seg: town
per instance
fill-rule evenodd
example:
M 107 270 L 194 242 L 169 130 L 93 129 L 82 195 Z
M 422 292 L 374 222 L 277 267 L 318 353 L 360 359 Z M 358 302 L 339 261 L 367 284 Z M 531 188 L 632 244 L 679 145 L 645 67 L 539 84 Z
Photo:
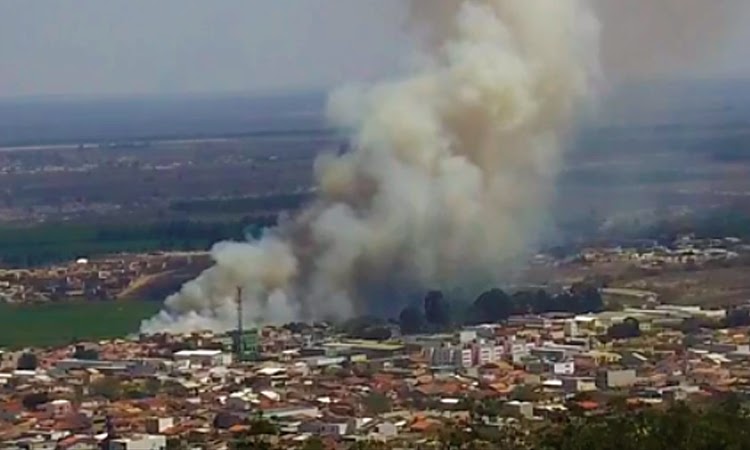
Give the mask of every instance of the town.
M 750 0 L 560 0 L 80 1 L 0 2 L 0 450 L 750 450 L 750 30 Z
M 144 254 L 125 254 L 93 258 L 79 258 L 68 263 L 32 268 L 0 269 L 0 301 L 15 304 L 43 303 L 47 302 L 85 300 L 110 300 L 126 298 L 155 283 L 164 278 L 177 277 L 180 272 L 196 273 L 209 264 L 209 256 L 207 252 L 156 252 Z
M 138 335 L 110 341 L 86 342 L 55 348 L 31 348 L 0 352 L 0 440 L 3 448 L 54 449 L 276 448 L 246 446 L 253 439 L 284 448 L 355 448 L 355 444 L 378 443 L 384 448 L 430 448 L 448 427 L 458 425 L 497 432 L 518 424 L 541 424 L 567 414 L 598 414 L 619 400 L 634 408 L 660 408 L 683 401 L 705 402 L 731 392 L 744 393 L 750 386 L 749 309 L 708 309 L 658 304 L 647 298 L 642 306 L 584 314 L 558 313 L 514 315 L 502 322 L 464 326 L 448 332 L 399 336 L 396 323 L 390 340 L 351 339 L 329 324 L 290 324 L 222 334 L 206 332 L 183 335 Z

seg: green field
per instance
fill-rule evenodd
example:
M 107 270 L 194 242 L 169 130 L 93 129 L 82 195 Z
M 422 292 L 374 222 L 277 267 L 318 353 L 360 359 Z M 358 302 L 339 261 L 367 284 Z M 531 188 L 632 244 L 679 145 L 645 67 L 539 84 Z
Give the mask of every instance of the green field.
M 63 345 L 80 340 L 91 340 L 120 337 L 138 331 L 141 320 L 150 317 L 158 311 L 161 305 L 159 303 L 135 302 L 124 302 L 68 303 L 22 306 L 0 304 L 0 347 L 49 346 Z
M 182 221 L 136 224 L 58 224 L 50 223 L 36 224 L 27 227 L 0 225 L 0 263 L 13 267 L 27 267 L 73 260 L 80 257 L 90 257 L 98 255 L 123 252 L 140 252 L 182 250 L 208 250 L 214 242 L 229 239 L 242 239 L 251 224 L 260 229 L 267 223 L 245 222 L 235 220 L 215 223 Z

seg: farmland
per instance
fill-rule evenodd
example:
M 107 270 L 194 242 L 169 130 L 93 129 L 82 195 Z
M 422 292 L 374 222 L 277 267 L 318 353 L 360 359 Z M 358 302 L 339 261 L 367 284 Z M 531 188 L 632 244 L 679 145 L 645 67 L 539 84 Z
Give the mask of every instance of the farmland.
M 0 303 L 0 347 L 17 348 L 31 346 L 48 346 L 61 345 L 80 340 L 92 340 L 119 337 L 138 331 L 141 320 L 149 317 L 159 310 L 160 304 L 134 301 L 126 302 L 98 302 L 30 305 L 18 306 Z

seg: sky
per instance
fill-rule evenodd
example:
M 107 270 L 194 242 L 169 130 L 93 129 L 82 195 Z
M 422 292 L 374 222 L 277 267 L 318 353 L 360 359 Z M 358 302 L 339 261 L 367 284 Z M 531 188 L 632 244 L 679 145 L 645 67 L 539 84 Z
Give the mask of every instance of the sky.
M 400 63 L 400 48 L 404 43 L 403 8 L 394 7 L 398 0 L 28 0 L 0 0 L 0 96 L 59 94 L 72 95 L 258 91 L 327 87 L 348 81 L 371 80 L 392 72 Z
M 0 97 L 39 95 L 104 95 L 251 92 L 328 88 L 347 82 L 369 81 L 393 74 L 403 65 L 411 47 L 405 32 L 406 10 L 401 0 L 0 0 Z M 614 78 L 626 79 L 653 75 L 750 77 L 750 27 L 744 26 L 749 16 L 741 7 L 745 0 L 594 0 L 600 3 L 604 34 L 603 60 Z

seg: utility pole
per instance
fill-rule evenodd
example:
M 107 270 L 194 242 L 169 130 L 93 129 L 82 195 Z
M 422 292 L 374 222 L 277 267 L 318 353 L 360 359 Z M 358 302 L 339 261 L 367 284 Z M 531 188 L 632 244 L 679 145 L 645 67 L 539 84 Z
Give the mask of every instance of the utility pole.
M 237 326 L 235 340 L 235 355 L 238 362 L 242 361 L 243 355 L 243 318 L 242 295 L 242 287 L 237 286 L 237 291 L 236 301 L 237 315 Z

